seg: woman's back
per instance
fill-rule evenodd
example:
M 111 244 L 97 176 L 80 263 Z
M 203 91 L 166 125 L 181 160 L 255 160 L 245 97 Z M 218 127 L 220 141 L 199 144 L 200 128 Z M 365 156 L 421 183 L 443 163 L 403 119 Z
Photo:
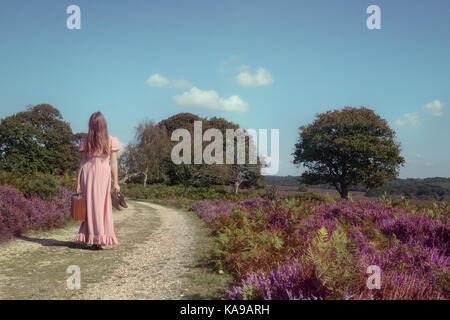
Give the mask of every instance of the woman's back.
M 111 152 L 117 151 L 121 148 L 118 139 L 109 135 L 108 134 L 109 140 L 109 144 Z M 86 156 L 87 159 L 94 158 L 100 158 L 105 159 L 109 158 L 109 154 L 101 153 L 100 150 L 96 150 L 91 154 Z M 80 142 L 79 149 L 80 152 L 85 150 L 86 148 L 87 140 L 87 136 L 86 136 L 82 138 Z

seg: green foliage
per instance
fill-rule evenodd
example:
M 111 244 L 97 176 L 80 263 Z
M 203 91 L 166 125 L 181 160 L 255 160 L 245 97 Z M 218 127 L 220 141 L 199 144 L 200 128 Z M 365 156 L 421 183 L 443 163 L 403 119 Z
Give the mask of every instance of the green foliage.
M 262 300 L 263 296 L 263 293 L 261 289 L 257 286 L 248 285 L 244 285 L 243 287 L 244 289 L 242 293 L 242 299 L 245 300 Z
M 172 185 L 168 186 L 163 184 L 155 184 L 144 186 L 140 184 L 125 184 L 121 186 L 121 192 L 127 197 L 135 199 L 167 200 L 180 200 L 185 189 L 183 185 Z M 212 185 L 213 186 L 201 187 L 190 187 L 187 191 L 183 198 L 192 200 L 215 199 L 235 201 L 240 201 L 249 198 L 261 196 L 265 189 L 244 189 L 237 195 L 235 195 L 232 189 L 226 186 Z
M 279 194 L 278 197 L 279 200 L 283 200 L 296 199 L 294 200 L 300 202 L 313 203 L 317 203 L 317 204 L 322 202 L 327 201 L 323 196 L 317 193 L 311 192 L 297 192 L 295 193 L 283 194 Z
M 342 225 L 337 224 L 337 228 L 329 235 L 326 227 L 321 227 L 317 232 L 316 238 L 312 242 L 305 257 L 305 262 L 314 264 L 316 270 L 317 276 L 322 282 L 332 293 L 332 298 L 342 298 L 351 292 L 356 288 L 355 284 L 360 277 L 355 267 L 356 260 L 352 253 L 354 252 L 356 247 L 354 243 L 347 238 L 347 234 Z
M 281 232 L 268 230 L 263 220 L 258 218 L 258 209 L 255 209 L 252 217 L 247 217 L 245 211 L 240 209 L 235 209 L 229 217 L 217 217 L 214 221 L 214 228 L 217 233 L 215 240 L 214 254 L 213 259 L 218 269 L 228 270 L 230 273 L 234 273 L 239 277 L 243 276 L 253 271 L 260 270 L 268 270 L 287 258 L 285 250 L 283 236 Z
M 8 185 L 20 191 L 21 195 L 26 195 L 29 182 L 37 179 L 40 177 L 40 173 L 30 174 L 23 174 L 19 172 L 11 172 L 0 170 L 0 185 Z M 53 177 L 58 179 L 61 185 L 69 190 L 74 191 L 76 190 L 76 184 L 77 174 L 76 170 L 71 172 L 67 172 L 62 175 Z
M 450 216 L 450 209 L 447 201 L 440 202 L 442 203 L 434 202 L 432 204 L 432 208 L 428 209 L 428 212 L 431 218 L 435 219 L 439 219 L 444 222 L 447 221 Z
M 273 201 L 277 199 L 278 197 L 278 191 L 277 186 L 271 186 L 266 189 L 267 190 L 263 195 L 262 197 L 269 200 Z
M 27 110 L 2 119 L 0 125 L 0 169 L 8 171 L 16 171 L 25 174 L 31 174 L 38 172 L 56 174 L 61 174 L 69 170 L 75 170 L 79 162 L 79 155 L 77 151 L 77 142 L 76 137 L 72 132 L 69 123 L 63 121 L 60 112 L 49 104 L 41 104 L 36 106 L 30 106 Z
M 390 196 L 385 192 L 379 197 L 379 201 L 384 204 L 391 206 L 392 206 L 393 202 L 393 200 L 391 196 Z
M 32 193 L 36 193 L 41 199 L 50 200 L 54 198 L 59 195 L 61 186 L 59 180 L 55 177 L 51 175 L 47 174 L 38 174 L 37 178 L 34 179 L 28 182 L 25 193 L 29 197 Z
M 8 185 L 20 191 L 21 194 L 24 194 L 26 190 L 29 181 L 35 178 L 37 176 L 32 174 L 33 175 L 22 174 L 18 172 L 12 172 L 1 170 L 0 171 L 0 185 Z
M 359 108 L 347 107 L 341 110 L 330 111 L 317 115 L 315 120 L 312 124 L 300 127 L 299 141 L 295 144 L 294 159 L 294 164 L 302 164 L 307 170 L 301 175 L 301 182 L 310 185 L 326 183 L 334 186 L 343 198 L 347 198 L 350 185 L 361 184 L 368 188 L 375 188 L 380 187 L 389 179 L 398 175 L 399 166 L 404 163 L 404 159 L 400 155 L 400 145 L 394 140 L 395 132 L 388 126 L 386 121 L 382 119 L 371 110 L 363 107 Z
M 125 149 L 120 158 L 119 165 L 123 182 L 148 182 L 166 183 L 171 185 L 180 184 L 184 186 L 183 196 L 192 187 L 203 187 L 211 185 L 220 185 L 233 184 L 236 194 L 240 187 L 248 188 L 260 185 L 261 176 L 260 171 L 261 163 L 244 165 L 238 164 L 232 165 L 218 164 L 194 163 L 194 122 L 199 120 L 202 124 L 202 132 L 212 128 L 217 129 L 222 133 L 223 139 L 222 149 L 226 150 L 226 129 L 240 129 L 238 125 L 221 118 L 214 117 L 209 119 L 188 113 L 179 113 L 167 119 L 163 120 L 156 125 L 151 121 L 143 121 L 136 129 L 136 140 Z M 177 129 L 186 129 L 191 135 L 190 145 L 191 163 L 181 164 L 176 165 L 172 162 L 170 150 L 179 142 L 171 141 L 172 133 Z M 246 158 L 248 158 L 249 140 L 246 136 Z M 203 150 L 212 142 L 202 141 Z M 225 161 L 225 151 L 223 155 Z
M 65 172 L 63 175 L 57 176 L 61 184 L 61 186 L 66 188 L 67 189 L 75 192 L 76 190 L 77 180 L 77 176 L 78 172 L 77 171 L 74 171 L 70 172 Z

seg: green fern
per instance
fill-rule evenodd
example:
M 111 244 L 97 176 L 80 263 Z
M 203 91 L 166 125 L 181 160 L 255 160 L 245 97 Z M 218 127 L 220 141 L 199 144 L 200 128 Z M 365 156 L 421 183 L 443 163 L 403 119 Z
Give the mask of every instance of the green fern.
M 318 230 L 315 238 L 312 242 L 307 252 L 306 258 L 306 262 L 311 263 L 315 266 L 317 276 L 322 282 L 332 293 L 330 298 L 339 299 L 351 292 L 356 285 L 359 277 L 358 268 L 353 253 L 356 247 L 353 242 L 348 239 L 346 232 L 343 226 L 338 224 L 336 229 L 329 235 L 327 230 L 324 226 Z

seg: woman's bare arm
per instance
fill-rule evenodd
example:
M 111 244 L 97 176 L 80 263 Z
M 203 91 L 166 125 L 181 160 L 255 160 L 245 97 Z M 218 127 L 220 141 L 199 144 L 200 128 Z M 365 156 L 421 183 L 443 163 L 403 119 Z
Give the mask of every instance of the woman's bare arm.
M 85 153 L 83 151 L 81 154 L 81 158 L 78 171 L 77 182 L 77 192 L 78 194 L 81 193 L 81 177 L 82 167 L 86 159 Z
M 111 166 L 112 174 L 114 185 L 114 190 L 116 191 L 120 191 L 120 187 L 118 181 L 118 169 L 117 154 L 117 150 L 116 152 L 112 152 L 111 155 L 110 160 L 111 158 Z

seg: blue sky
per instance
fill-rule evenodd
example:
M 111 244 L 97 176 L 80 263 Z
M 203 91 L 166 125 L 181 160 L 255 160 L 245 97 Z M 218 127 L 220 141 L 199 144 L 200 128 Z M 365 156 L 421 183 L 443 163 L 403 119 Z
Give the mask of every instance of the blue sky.
M 90 113 L 100 110 L 106 117 L 111 135 L 118 137 L 123 145 L 133 139 L 134 127 L 144 118 L 159 121 L 179 112 L 191 112 L 205 117 L 218 116 L 240 124 L 242 128 L 280 129 L 280 175 L 297 175 L 302 172 L 292 164 L 292 151 L 297 138 L 299 126 L 310 123 L 316 113 L 347 106 L 367 106 L 387 120 L 397 133 L 406 162 L 400 173 L 400 177 L 450 176 L 450 151 L 448 147 L 450 102 L 450 1 L 317 0 L 301 1 L 225 0 L 191 1 L 100 1 L 37 1 L 1 0 L 0 8 L 0 118 L 22 111 L 29 104 L 49 103 L 58 108 L 75 132 L 86 131 Z M 366 26 L 366 8 L 373 3 L 381 8 L 381 30 L 369 30 Z M 66 26 L 66 7 L 74 4 L 81 8 L 81 30 L 69 30 Z

